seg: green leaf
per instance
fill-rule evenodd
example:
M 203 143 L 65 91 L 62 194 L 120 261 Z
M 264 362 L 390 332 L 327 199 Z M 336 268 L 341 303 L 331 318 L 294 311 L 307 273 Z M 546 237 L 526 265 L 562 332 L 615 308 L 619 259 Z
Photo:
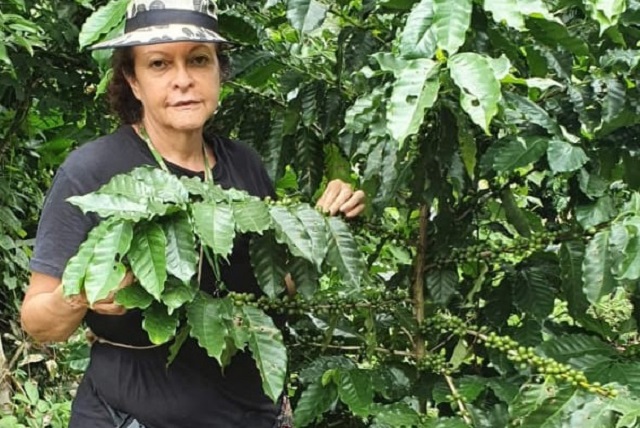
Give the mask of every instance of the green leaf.
M 588 244 L 582 266 L 583 274 L 582 278 L 583 282 L 583 290 L 589 302 L 593 304 L 597 303 L 601 297 L 612 292 L 616 284 L 611 271 L 611 263 L 609 251 L 609 239 L 610 233 L 607 229 L 596 234 Z
M 551 275 L 553 271 L 551 267 L 543 265 L 526 267 L 519 272 L 513 286 L 514 290 L 514 300 L 518 307 L 540 320 L 545 319 L 553 310 L 556 291 L 555 284 Z
M 585 251 L 585 245 L 580 241 L 564 241 L 560 247 L 559 258 L 561 270 L 561 285 L 567 302 L 569 313 L 573 318 L 585 327 L 592 330 L 607 335 L 602 330 L 601 323 L 595 320 L 594 318 L 587 314 L 587 310 L 590 306 L 583 291 L 582 272 L 582 268 Z
M 307 204 L 298 204 L 289 208 L 292 213 L 296 216 L 305 229 L 311 241 L 311 251 L 313 259 L 312 261 L 320 272 L 327 250 L 327 233 L 326 224 L 323 215 L 319 213 L 316 209 L 312 208 Z
M 226 338 L 229 334 L 229 329 L 233 314 L 233 310 L 232 303 L 226 299 L 216 299 L 203 293 L 199 293 L 196 297 L 187 307 L 187 322 L 191 328 L 190 335 L 196 339 L 201 347 L 205 349 L 208 355 L 216 359 L 223 368 L 225 365 L 222 356 L 227 346 Z
M 97 213 L 102 218 L 112 217 L 135 221 L 151 217 L 152 214 L 164 214 L 166 211 L 166 206 L 160 205 L 151 206 L 147 200 L 138 198 L 133 199 L 120 195 L 111 195 L 96 193 L 92 193 L 82 196 L 74 196 L 67 199 L 68 202 L 79 207 L 84 213 L 93 212 Z
M 126 273 L 126 269 L 123 264 L 119 262 L 120 258 L 124 256 L 132 245 L 133 228 L 130 222 L 118 222 L 111 224 L 108 230 L 96 244 L 90 262 L 87 267 L 84 285 L 87 299 L 91 305 L 99 300 L 107 297 L 111 291 L 115 290 L 124 278 Z
M 600 36 L 609 28 L 616 25 L 620 16 L 625 12 L 626 8 L 625 0 L 587 0 L 584 2 L 591 14 L 592 19 L 598 22 L 600 26 Z
M 493 161 L 493 167 L 498 172 L 511 172 L 518 168 L 526 166 L 538 160 L 544 155 L 547 150 L 548 144 L 548 139 L 541 137 L 518 137 L 514 138 L 509 138 L 502 142 L 499 149 Z
M 600 198 L 593 204 L 579 206 L 575 208 L 575 215 L 578 222 L 583 228 L 587 229 L 609 221 L 614 215 L 612 199 L 608 196 L 605 196 Z
M 420 426 L 420 415 L 406 403 L 402 402 L 397 402 L 391 404 L 383 405 L 375 404 L 372 409 L 375 414 L 375 423 L 390 426 L 398 426 L 415 427 Z
M 231 252 L 233 248 L 233 240 L 235 236 L 235 224 L 233 211 L 229 205 L 221 204 L 213 202 L 197 202 L 192 205 L 192 212 L 195 229 L 202 242 L 213 250 L 214 253 L 226 258 Z
M 102 221 L 89 232 L 85 241 L 81 244 L 77 253 L 68 262 L 63 273 L 62 282 L 65 296 L 77 295 L 82 292 L 87 269 L 90 263 L 97 245 L 100 243 L 103 238 L 111 229 L 113 225 L 113 221 Z
M 283 267 L 286 260 L 286 252 L 284 247 L 276 243 L 272 233 L 268 233 L 261 237 L 254 237 L 251 242 L 250 249 L 251 262 L 256 279 L 263 292 L 268 296 L 273 298 L 281 294 L 285 289 L 285 279 L 286 272 Z
M 163 230 L 160 226 L 154 223 L 147 223 L 136 229 L 129 253 L 129 259 L 134 276 L 139 280 L 141 285 L 157 300 L 159 300 L 165 285 L 167 274 L 166 268 L 167 264 L 166 259 L 166 252 L 167 240 Z
M 127 0 L 112 0 L 107 4 L 100 8 L 87 19 L 83 25 L 79 37 L 79 43 L 81 49 L 97 41 L 101 35 L 109 32 L 115 27 L 124 23 L 125 14 L 129 1 Z
M 167 307 L 158 302 L 154 302 L 151 306 L 143 311 L 144 318 L 142 324 L 143 329 L 148 333 L 150 341 L 154 344 L 159 345 L 167 342 L 175 336 L 178 324 L 179 324 L 179 317 L 177 311 L 170 315 L 167 311 Z
M 169 221 L 165 222 L 163 226 L 164 233 L 166 237 L 166 269 L 168 273 L 178 278 L 184 282 L 188 282 L 197 273 L 198 254 L 195 248 L 196 245 L 195 238 L 188 216 L 183 211 L 178 214 L 171 217 Z
M 555 173 L 564 172 L 572 172 L 582 167 L 589 159 L 582 148 L 573 145 L 565 141 L 556 139 L 551 139 L 549 143 L 547 151 L 547 158 L 552 171 Z
M 435 303 L 442 306 L 446 306 L 450 300 L 457 292 L 459 278 L 456 272 L 448 270 L 432 270 L 425 276 L 425 286 L 434 302 Z
M 611 229 L 611 237 L 610 241 L 612 245 L 611 251 L 617 253 L 616 262 L 613 271 L 617 279 L 634 281 L 640 278 L 640 220 L 635 218 L 626 221 L 622 224 L 616 224 Z M 614 242 L 619 234 L 624 234 L 623 244 L 622 248 L 615 248 Z
M 526 19 L 526 25 L 536 39 L 540 42 L 552 48 L 560 46 L 566 49 L 575 55 L 581 57 L 590 55 L 589 47 L 583 39 L 572 35 L 561 21 L 553 20 L 534 15 Z
M 284 387 L 287 365 L 287 352 L 283 342 L 282 333 L 273 323 L 272 319 L 260 309 L 246 305 L 242 307 L 243 315 L 243 320 L 248 329 L 249 336 L 248 341 L 248 346 L 260 372 L 264 393 L 272 399 L 274 403 L 277 401 Z
M 580 334 L 562 334 L 548 340 L 539 345 L 538 349 L 542 351 L 544 355 L 560 362 L 567 362 L 573 359 L 589 355 L 600 355 L 608 357 L 613 357 L 618 353 L 612 346 L 604 342 L 600 339 L 592 335 Z
M 516 419 L 524 417 L 541 407 L 548 399 L 552 399 L 556 394 L 556 389 L 552 386 L 548 384 L 524 384 L 519 393 L 509 405 L 509 412 L 512 418 Z
M 296 290 L 299 293 L 303 296 L 310 298 L 315 293 L 318 288 L 319 282 L 319 276 L 317 268 L 312 263 L 300 258 L 294 258 L 287 266 L 289 272 L 295 284 Z
M 334 217 L 327 217 L 326 221 L 330 235 L 329 242 L 329 249 L 327 255 L 327 263 L 331 266 L 337 269 L 346 285 L 355 289 L 359 288 L 365 275 L 365 265 L 352 235 L 348 227 L 341 219 Z
M 197 285 L 195 281 L 192 283 L 188 282 L 186 283 L 171 277 L 166 283 L 164 290 L 161 297 L 161 301 L 167 306 L 169 315 L 172 315 L 175 310 L 192 301 L 195 297 L 198 291 Z
M 312 31 L 320 26 L 324 20 L 327 10 L 326 6 L 314 0 L 287 0 L 287 17 L 295 29 L 304 33 Z
M 332 383 L 324 387 L 320 381 L 316 381 L 311 384 L 303 391 L 295 409 L 294 418 L 295 426 L 304 427 L 310 424 L 325 412 L 329 410 L 338 397 L 338 393 L 336 385 Z
M 583 406 L 583 407 L 572 412 L 570 417 L 567 422 L 567 425 L 571 427 L 592 428 L 612 427 L 616 419 L 612 410 L 607 406 L 605 401 L 599 397 L 588 403 Z
M 115 295 L 115 302 L 120 305 L 121 305 L 127 309 L 139 308 L 144 309 L 148 308 L 154 300 L 153 296 L 146 291 L 138 282 L 117 291 Z
M 152 189 L 150 196 L 155 199 L 165 202 L 176 204 L 182 204 L 187 203 L 189 194 L 184 182 L 174 175 L 159 168 L 146 166 L 133 169 L 129 175 L 133 178 L 144 184 L 147 188 Z
M 413 7 L 413 8 L 407 19 L 405 26 L 401 32 L 399 49 L 402 57 L 407 59 L 424 58 L 432 58 L 437 48 L 435 36 L 432 26 L 433 18 L 433 0 L 422 0 Z
M 515 228 L 517 232 L 523 236 L 527 237 L 531 237 L 531 228 L 527 220 L 527 218 L 523 210 L 518 205 L 511 189 L 508 187 L 500 191 L 501 205 L 505 213 L 506 220 Z
M 521 420 L 519 422 L 523 428 L 550 428 L 562 426 L 566 419 L 582 406 L 586 400 L 584 395 L 581 391 L 577 391 L 572 388 L 562 388 L 551 398 L 538 408 Z
M 501 99 L 500 84 L 495 75 L 488 59 L 482 55 L 474 53 L 460 53 L 452 56 L 449 60 L 449 67 L 451 76 L 455 84 L 459 87 L 461 92 L 460 101 L 462 108 L 468 113 L 472 120 L 488 134 L 491 121 L 498 111 L 498 103 Z
M 504 99 L 507 107 L 513 111 L 506 110 L 510 116 L 518 115 L 518 118 L 525 126 L 530 122 L 540 126 L 552 134 L 561 135 L 562 131 L 555 119 L 550 116 L 547 111 L 529 99 L 511 92 L 504 92 Z
M 314 257 L 312 242 L 303 225 L 299 219 L 288 209 L 285 207 L 275 205 L 268 208 L 273 222 L 277 242 L 287 245 L 292 255 L 303 258 L 313 263 Z
M 245 201 L 232 203 L 232 206 L 236 230 L 241 233 L 254 232 L 261 234 L 271 226 L 271 221 L 268 208 L 265 202 L 257 199 L 253 199 Z
M 433 30 L 436 36 L 438 47 L 447 51 L 451 55 L 455 54 L 464 43 L 471 20 L 472 4 L 472 0 L 458 0 L 454 1 L 442 0 L 434 0 L 433 8 L 434 12 L 433 21 Z
M 363 417 L 368 416 L 370 407 L 373 400 L 373 388 L 371 380 L 371 375 L 364 370 L 357 369 L 353 369 L 348 371 L 340 373 L 340 381 L 338 387 L 338 393 L 340 398 L 349 408 L 354 414 Z
M 518 6 L 518 0 L 484 0 L 484 9 L 492 14 L 492 18 L 498 23 L 505 23 L 509 26 L 518 30 L 524 30 L 524 18 Z
M 407 137 L 416 133 L 423 122 L 426 109 L 432 107 L 436 100 L 440 84 L 437 79 L 432 79 L 439 69 L 438 63 L 429 59 L 407 60 L 403 67 L 395 72 L 396 76 L 390 101 L 387 111 L 387 127 L 391 135 L 401 146 Z

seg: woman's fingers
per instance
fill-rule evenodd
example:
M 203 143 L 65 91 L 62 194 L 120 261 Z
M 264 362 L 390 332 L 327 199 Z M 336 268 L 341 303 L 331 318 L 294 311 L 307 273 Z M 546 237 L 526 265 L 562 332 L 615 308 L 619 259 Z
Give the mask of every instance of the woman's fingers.
M 347 218 L 352 218 L 360 214 L 365 208 L 364 202 L 365 198 L 364 192 L 360 190 L 354 192 L 350 185 L 339 180 L 333 180 L 327 184 L 326 190 L 316 204 L 318 208 L 332 216 L 342 212 Z

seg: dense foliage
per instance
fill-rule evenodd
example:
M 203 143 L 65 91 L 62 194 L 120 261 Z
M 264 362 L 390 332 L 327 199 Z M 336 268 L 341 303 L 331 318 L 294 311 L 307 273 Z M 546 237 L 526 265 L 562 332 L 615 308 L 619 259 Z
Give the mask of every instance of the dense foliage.
M 640 101 L 637 85 L 640 3 L 636 0 L 344 0 L 220 1 L 222 32 L 239 44 L 233 52 L 233 77 L 225 83 L 221 107 L 212 124 L 216 130 L 251 143 L 259 150 L 282 195 L 310 202 L 329 178 L 343 178 L 368 191 L 368 215 L 352 224 L 369 273 L 359 289 L 328 269 L 315 280 L 306 269 L 297 281 L 319 284 L 316 290 L 303 287 L 298 297 L 258 299 L 232 295 L 238 307 L 253 306 L 288 313 L 289 391 L 294 400 L 297 426 L 556 427 L 640 427 L 637 394 L 640 390 L 637 283 L 640 276 L 640 185 L 638 125 Z M 0 192 L 0 246 L 3 302 L 17 301 L 25 276 L 25 264 L 42 190 L 47 187 L 50 172 L 73 145 L 111 126 L 92 96 L 103 87 L 88 54 L 77 54 L 78 27 L 90 13 L 86 4 L 55 8 L 57 2 L 24 3 L 14 0 L 0 11 L 0 118 L 3 134 L 0 185 L 12 190 Z M 15 364 L 26 353 L 5 363 L 3 391 L 14 390 L 13 415 L 0 423 L 38 425 L 37 415 L 65 413 L 34 404 L 27 413 L 19 403 L 39 398 Z M 111 13 L 122 8 L 124 0 L 116 0 L 93 14 L 79 39 L 83 46 L 119 28 Z M 16 352 L 25 353 L 18 330 L 3 324 L 3 332 L 14 334 Z M 55 361 L 47 356 L 24 365 L 42 373 L 42 361 Z M 275 261 L 268 266 L 284 266 L 286 253 L 271 252 Z M 73 371 L 67 370 L 53 382 L 66 382 Z M 103 75 L 108 75 L 103 57 L 96 58 Z M 15 303 L 2 312 L 15 316 Z M 45 404 L 65 400 L 59 393 Z

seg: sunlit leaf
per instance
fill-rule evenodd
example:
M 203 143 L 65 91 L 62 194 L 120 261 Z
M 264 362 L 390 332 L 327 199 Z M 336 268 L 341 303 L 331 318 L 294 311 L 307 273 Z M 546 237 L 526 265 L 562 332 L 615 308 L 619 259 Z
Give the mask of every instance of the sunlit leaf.
M 433 7 L 434 12 L 433 19 L 433 30 L 435 34 L 438 47 L 447 51 L 451 55 L 455 54 L 465 41 L 467 31 L 471 20 L 472 4 L 471 0 L 459 0 L 455 1 L 441 0 L 433 0 Z
M 167 264 L 166 259 L 166 252 L 167 240 L 163 230 L 160 226 L 154 223 L 146 223 L 141 227 L 136 229 L 129 253 L 129 259 L 134 276 L 139 280 L 141 285 L 157 300 L 159 300 L 165 285 L 167 274 L 166 268 Z
M 166 238 L 166 269 L 168 273 L 187 283 L 195 274 L 197 270 L 198 255 L 195 246 L 195 237 L 188 217 L 185 213 L 181 213 L 171 217 L 171 220 L 163 224 L 163 228 Z
M 226 257 L 231 253 L 233 246 L 233 240 L 235 236 L 235 223 L 233 215 L 233 211 L 229 205 L 212 202 L 200 202 L 192 204 L 192 210 L 195 229 L 202 242 L 213 250 L 213 253 Z
M 282 333 L 273 323 L 272 319 L 261 310 L 247 305 L 242 307 L 243 311 L 243 320 L 247 327 L 249 335 L 248 340 L 248 346 L 260 372 L 264 393 L 276 403 L 284 387 L 284 383 L 287 369 L 287 352 L 283 342 Z
M 148 333 L 150 341 L 155 344 L 162 344 L 167 342 L 174 337 L 176 332 L 179 321 L 178 313 L 174 312 L 171 316 L 167 311 L 167 307 L 155 301 L 152 305 L 143 311 L 143 320 L 142 327 Z

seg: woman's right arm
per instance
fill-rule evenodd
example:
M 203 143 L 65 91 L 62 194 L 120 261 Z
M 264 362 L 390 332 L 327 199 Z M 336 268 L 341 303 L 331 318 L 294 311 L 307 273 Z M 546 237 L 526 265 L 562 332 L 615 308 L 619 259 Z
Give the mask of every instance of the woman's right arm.
M 87 306 L 80 301 L 64 298 L 62 283 L 60 279 L 52 276 L 32 271 L 30 282 L 21 307 L 21 321 L 23 330 L 39 342 L 64 341 L 68 339 L 79 326 L 87 310 Z

